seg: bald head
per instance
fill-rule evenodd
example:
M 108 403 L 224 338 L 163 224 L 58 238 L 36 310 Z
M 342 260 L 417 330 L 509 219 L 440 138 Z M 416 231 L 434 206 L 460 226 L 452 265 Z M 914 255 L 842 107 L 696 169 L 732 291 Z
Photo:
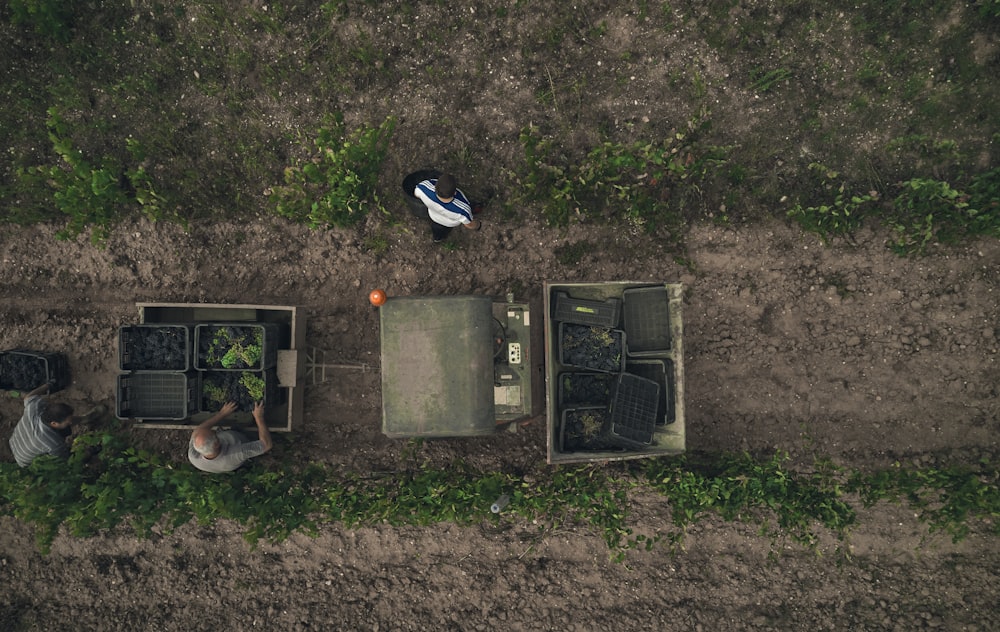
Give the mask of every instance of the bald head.
M 221 445 L 219 440 L 214 430 L 206 428 L 197 428 L 192 435 L 192 443 L 195 451 L 207 458 L 213 458 L 218 455 Z

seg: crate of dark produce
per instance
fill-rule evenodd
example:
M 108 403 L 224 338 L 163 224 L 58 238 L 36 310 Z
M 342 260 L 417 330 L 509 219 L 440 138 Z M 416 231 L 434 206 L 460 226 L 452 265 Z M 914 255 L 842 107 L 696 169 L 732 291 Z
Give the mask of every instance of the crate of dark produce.
M 120 371 L 161 371 L 186 372 L 192 368 L 193 326 L 181 324 L 138 324 L 119 327 L 119 351 Z
M 64 354 L 18 349 L 0 353 L 0 389 L 9 390 L 29 391 L 45 384 L 50 384 L 50 392 L 57 392 L 70 384 L 70 375 L 68 362 Z
M 555 294 L 553 319 L 560 322 L 601 327 L 615 328 L 619 326 L 622 303 L 621 299 L 611 298 L 601 301 L 575 298 L 564 292 L 559 292 Z
M 277 405 L 281 394 L 276 369 L 269 369 L 262 371 L 211 371 L 201 372 L 201 393 L 199 403 L 201 412 L 210 413 L 218 412 L 225 403 L 234 401 L 239 411 L 252 412 L 257 401 L 263 401 L 265 408 Z
M 666 354 L 671 348 L 669 309 L 669 295 L 665 285 L 627 289 L 623 293 L 623 328 L 629 340 L 628 355 L 636 357 L 646 357 Z
M 609 440 L 609 415 L 607 406 L 586 406 L 565 409 L 562 413 L 559 439 L 560 451 L 565 452 L 590 451 L 606 450 L 613 447 Z
M 626 448 L 641 449 L 651 444 L 656 423 L 659 398 L 659 386 L 656 382 L 628 373 L 624 373 L 619 376 L 616 390 L 611 404 L 610 415 L 609 441 Z
M 662 425 L 673 423 L 675 419 L 673 396 L 671 385 L 674 374 L 673 363 L 668 359 L 629 359 L 626 363 L 626 372 L 656 382 L 660 387 L 659 401 L 657 409 L 656 425 Z
M 610 373 L 618 373 L 623 370 L 625 351 L 626 337 L 623 331 L 611 328 L 564 323 L 559 323 L 559 354 L 561 365 L 569 367 L 575 367 L 580 369 Z
M 225 371 L 260 371 L 273 368 L 277 362 L 280 331 L 279 325 L 272 323 L 230 323 L 228 324 L 198 324 L 195 328 L 195 345 L 197 350 L 195 364 L 197 370 Z
M 198 412 L 198 374 L 193 371 L 185 373 L 158 371 L 156 372 L 136 372 L 118 375 L 117 398 L 116 416 L 121 419 L 170 420 L 183 420 Z
M 615 385 L 615 375 L 610 373 L 590 372 L 563 372 L 558 375 L 558 396 L 560 409 L 583 406 L 597 405 L 606 407 L 610 405 L 612 395 Z

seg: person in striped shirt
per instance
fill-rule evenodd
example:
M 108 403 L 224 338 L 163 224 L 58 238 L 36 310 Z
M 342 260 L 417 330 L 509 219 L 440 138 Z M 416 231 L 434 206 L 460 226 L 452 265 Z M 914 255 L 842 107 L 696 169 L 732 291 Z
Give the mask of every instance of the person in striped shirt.
M 413 193 L 427 208 L 431 222 L 433 241 L 437 243 L 443 241 L 454 227 L 461 225 L 465 228 L 478 231 L 482 225 L 481 220 L 473 218 L 473 205 L 462 191 L 458 189 L 454 175 L 442 174 L 436 179 L 425 180 L 416 185 Z
M 75 416 L 73 408 L 63 403 L 52 402 L 42 396 L 48 393 L 50 386 L 45 384 L 26 394 L 24 398 L 24 412 L 11 437 L 9 443 L 17 463 L 23 467 L 29 466 L 34 459 L 40 456 L 49 455 L 65 458 L 69 456 L 69 449 L 66 439 L 71 435 L 71 426 L 82 419 Z

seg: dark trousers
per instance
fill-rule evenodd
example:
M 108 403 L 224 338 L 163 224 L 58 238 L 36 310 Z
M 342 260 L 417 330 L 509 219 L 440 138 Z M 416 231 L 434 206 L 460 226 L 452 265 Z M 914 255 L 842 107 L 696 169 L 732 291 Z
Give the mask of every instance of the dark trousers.
M 441 241 L 445 239 L 450 233 L 452 231 L 452 227 L 447 227 L 439 224 L 431 220 L 432 233 L 434 241 Z

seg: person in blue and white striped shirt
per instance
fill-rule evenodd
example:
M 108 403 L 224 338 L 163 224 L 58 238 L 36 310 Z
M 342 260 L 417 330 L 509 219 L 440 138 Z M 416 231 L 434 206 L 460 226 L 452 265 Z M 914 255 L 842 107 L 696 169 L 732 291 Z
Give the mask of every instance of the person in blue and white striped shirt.
M 419 183 L 413 191 L 414 196 L 421 200 L 427 208 L 432 228 L 433 241 L 437 243 L 443 241 L 454 227 L 461 225 L 465 228 L 473 230 L 479 230 L 482 224 L 481 220 L 473 218 L 473 205 L 462 191 L 458 188 L 454 176 L 447 174 L 442 174 L 438 178 L 425 180 Z

